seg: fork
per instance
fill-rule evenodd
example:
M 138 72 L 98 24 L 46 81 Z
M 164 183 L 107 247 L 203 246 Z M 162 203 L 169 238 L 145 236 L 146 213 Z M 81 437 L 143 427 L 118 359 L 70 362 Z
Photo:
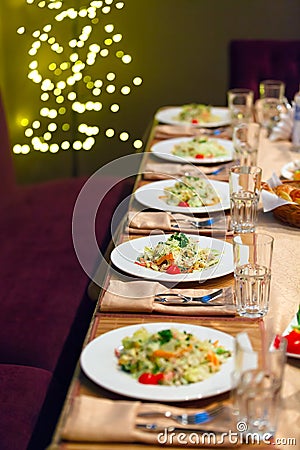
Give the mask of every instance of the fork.
M 186 303 L 194 301 L 199 302 L 206 304 L 211 300 L 221 295 L 224 289 L 220 289 L 212 293 L 197 297 L 187 296 L 180 293 L 168 293 L 156 294 L 155 297 L 155 301 L 160 301 L 158 302 L 164 303 L 168 301 L 165 297 L 177 297 L 183 300 L 183 303 Z
M 172 412 L 168 410 L 164 412 L 152 411 L 139 413 L 137 417 L 150 417 L 159 416 L 169 418 L 174 420 L 178 423 L 186 425 L 200 424 L 205 423 L 210 421 L 219 414 L 223 411 L 225 405 L 221 404 L 214 407 L 195 413 L 189 414 L 185 413 L 181 414 L 172 414 Z

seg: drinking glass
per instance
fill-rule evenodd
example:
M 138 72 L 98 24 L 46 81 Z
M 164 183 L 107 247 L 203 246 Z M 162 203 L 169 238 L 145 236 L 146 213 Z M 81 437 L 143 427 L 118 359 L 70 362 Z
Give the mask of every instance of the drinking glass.
M 233 138 L 234 154 L 234 158 L 239 165 L 244 166 L 256 166 L 257 162 L 257 158 L 259 142 L 260 130 L 260 125 L 256 123 L 253 122 L 249 123 L 242 123 L 235 126 L 233 130 Z
M 265 334 L 263 338 L 263 346 L 257 342 L 254 335 L 251 335 L 251 330 L 246 330 L 237 335 L 235 339 L 234 358 L 233 387 L 232 391 L 233 409 L 239 431 L 243 432 L 245 438 L 251 434 L 251 443 L 256 438 L 265 442 L 275 435 L 277 426 L 279 413 L 281 408 L 281 390 L 284 372 L 286 357 L 286 339 L 282 337 L 277 336 L 273 333 Z
M 242 122 L 250 122 L 253 118 L 253 104 L 254 92 L 249 89 L 239 88 L 235 88 L 228 91 L 227 94 L 228 105 L 230 113 L 232 124 L 234 126 Z
M 255 231 L 257 220 L 257 212 L 259 199 L 261 188 L 261 183 L 262 169 L 256 166 L 235 166 L 230 169 L 229 176 L 230 197 L 231 217 L 231 224 L 234 233 L 251 233 Z
M 260 100 L 258 104 L 257 110 L 258 120 L 261 124 L 266 129 L 269 134 L 280 119 L 280 114 L 286 110 L 284 94 L 285 94 L 285 85 L 283 81 L 277 80 L 263 80 L 259 85 Z
M 268 234 L 258 233 L 250 233 L 246 234 L 241 234 L 233 238 L 234 270 L 235 293 L 236 301 L 237 311 L 240 316 L 251 318 L 258 318 L 266 315 L 269 308 L 269 301 L 271 274 L 271 268 L 274 238 Z

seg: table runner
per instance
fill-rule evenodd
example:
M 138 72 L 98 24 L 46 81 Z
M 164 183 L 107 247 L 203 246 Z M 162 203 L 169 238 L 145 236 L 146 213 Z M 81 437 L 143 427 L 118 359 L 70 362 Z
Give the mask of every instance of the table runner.
M 273 277 L 271 287 L 271 295 L 270 312 L 264 322 L 272 322 L 276 330 L 281 333 L 285 328 L 293 316 L 299 302 L 300 284 L 299 267 L 299 230 L 290 227 L 275 220 L 272 213 L 264 214 L 260 212 L 258 230 L 271 233 L 275 238 Z M 180 322 L 213 327 L 234 334 L 251 326 L 258 345 L 263 327 L 261 320 L 255 320 L 236 318 L 169 316 L 148 316 L 144 314 L 119 314 L 101 313 L 97 310 L 87 341 L 103 333 L 122 326 L 151 322 Z M 107 391 L 96 385 L 85 377 L 81 371 L 77 368 L 67 403 L 51 447 L 48 449 L 83 450 L 146 449 L 150 446 L 137 443 L 121 444 L 114 443 L 88 444 L 61 441 L 61 427 L 73 398 L 83 394 L 104 398 L 119 399 L 123 397 Z M 296 436 L 299 444 L 300 438 L 297 434 L 299 419 L 299 360 L 289 360 L 286 369 L 283 390 L 283 412 L 279 425 L 277 436 L 281 438 Z M 258 164 L 263 168 L 263 178 L 268 179 L 274 170 L 279 174 L 282 166 L 293 159 L 294 155 L 289 151 L 290 143 L 281 142 L 271 143 L 266 139 L 262 139 L 260 147 Z M 232 285 L 232 275 L 223 278 L 223 283 L 228 286 Z M 218 281 L 212 280 L 205 283 L 205 287 L 216 287 Z M 275 447 L 284 450 L 297 448 L 297 446 L 279 445 Z M 204 406 L 215 399 L 207 399 L 200 402 Z M 220 399 L 228 399 L 228 394 L 221 394 Z M 250 447 L 243 444 L 242 448 L 246 450 Z M 92 286 L 93 295 L 98 295 L 93 290 L 95 286 Z M 122 241 L 122 235 L 120 235 L 118 243 Z M 188 402 L 192 407 L 196 402 Z M 151 148 L 149 142 L 147 148 Z M 162 165 L 166 163 L 159 161 Z M 255 449 L 256 445 L 250 448 Z M 260 449 L 265 448 L 259 445 Z

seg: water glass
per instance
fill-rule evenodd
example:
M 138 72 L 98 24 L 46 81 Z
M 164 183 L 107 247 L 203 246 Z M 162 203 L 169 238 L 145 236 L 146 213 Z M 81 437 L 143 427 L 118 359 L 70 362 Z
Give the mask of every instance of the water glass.
M 240 235 L 233 237 L 234 270 L 235 292 L 237 311 L 240 316 L 251 318 L 258 318 L 266 315 L 269 308 L 269 300 L 271 276 L 271 268 L 274 238 L 269 235 L 261 233 L 249 233 Z
M 232 124 L 234 126 L 242 122 L 250 122 L 253 118 L 253 106 L 254 92 L 249 89 L 236 88 L 228 91 L 227 94 L 228 106 L 230 113 Z
M 254 340 L 254 337 L 246 330 L 236 336 L 234 349 L 235 363 L 233 377 L 233 387 L 232 391 L 233 411 L 240 431 L 243 431 L 244 437 L 251 435 L 251 443 L 255 437 L 257 441 L 267 441 L 275 435 L 277 426 L 279 413 L 281 408 L 281 390 L 284 372 L 286 357 L 286 339 L 271 334 L 263 336 L 263 347 Z
M 280 114 L 286 110 L 284 94 L 285 94 L 285 85 L 282 81 L 278 80 L 264 80 L 259 84 L 260 99 L 258 102 L 257 110 L 258 120 L 264 128 L 266 128 L 269 134 L 280 119 Z
M 259 144 L 260 130 L 260 125 L 251 121 L 250 123 L 242 123 L 235 126 L 233 130 L 233 135 L 234 157 L 236 163 L 242 166 L 256 166 L 257 162 L 257 157 Z
M 257 215 L 258 205 L 261 188 L 261 183 L 262 169 L 256 166 L 235 166 L 230 169 L 229 176 L 230 197 L 231 219 L 231 225 L 234 233 L 251 233 L 255 231 L 257 222 Z

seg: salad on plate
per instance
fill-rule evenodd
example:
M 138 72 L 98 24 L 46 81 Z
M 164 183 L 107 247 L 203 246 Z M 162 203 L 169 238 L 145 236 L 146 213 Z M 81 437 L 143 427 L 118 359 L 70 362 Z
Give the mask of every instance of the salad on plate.
M 198 159 L 215 158 L 219 158 L 228 156 L 228 150 L 215 139 L 211 139 L 203 137 L 196 137 L 192 139 L 187 141 L 183 141 L 175 145 L 172 150 L 173 155 L 185 158 L 189 157 Z
M 215 205 L 221 201 L 214 188 L 209 182 L 202 178 L 190 176 L 185 176 L 179 181 L 178 181 L 172 186 L 164 188 L 165 196 L 161 197 L 165 200 L 168 205 L 186 207 L 198 207 Z
M 160 241 L 153 247 L 145 247 L 142 255 L 138 257 L 135 263 L 144 267 L 160 272 L 164 272 L 173 275 L 175 274 L 190 273 L 203 270 L 215 265 L 219 262 L 220 253 L 217 249 L 204 248 L 200 248 L 197 241 L 187 236 L 183 233 L 176 232 L 169 237 L 165 242 Z
M 181 110 L 178 115 L 173 118 L 179 121 L 185 122 L 189 122 L 193 124 L 216 122 L 221 119 L 219 116 L 212 114 L 211 110 L 211 106 L 203 104 L 192 103 L 188 104 L 182 106 Z
M 171 386 L 179 386 L 202 381 L 208 378 L 213 374 L 219 371 L 222 364 L 231 356 L 231 352 L 227 349 L 220 345 L 218 340 L 211 342 L 211 340 L 201 340 L 192 334 L 185 331 L 181 331 L 175 328 L 163 329 L 154 333 L 149 332 L 146 328 L 141 327 L 131 336 L 123 337 L 121 348 L 114 350 L 118 360 L 118 366 L 124 371 L 129 373 L 142 384 L 157 384 Z

